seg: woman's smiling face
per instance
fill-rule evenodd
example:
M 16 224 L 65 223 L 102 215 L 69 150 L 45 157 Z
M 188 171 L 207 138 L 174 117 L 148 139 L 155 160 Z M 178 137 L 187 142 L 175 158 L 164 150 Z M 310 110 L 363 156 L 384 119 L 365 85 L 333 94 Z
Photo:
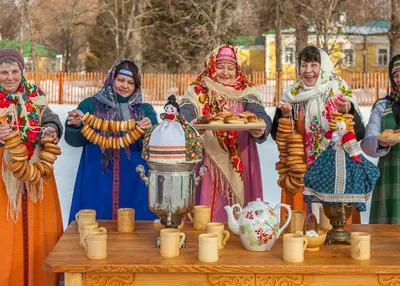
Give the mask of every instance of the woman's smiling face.
M 320 72 L 320 63 L 319 63 L 315 61 L 305 62 L 306 61 L 301 61 L 300 70 L 300 74 L 301 78 L 305 84 L 306 86 L 310 87 L 315 86 L 316 83 L 318 79 Z

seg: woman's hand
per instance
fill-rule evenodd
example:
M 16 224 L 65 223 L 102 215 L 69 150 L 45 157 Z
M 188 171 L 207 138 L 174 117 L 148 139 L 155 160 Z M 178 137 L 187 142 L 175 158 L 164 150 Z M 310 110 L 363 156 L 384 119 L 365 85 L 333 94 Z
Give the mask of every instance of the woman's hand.
M 144 117 L 141 121 L 138 122 L 138 126 L 145 131 L 151 127 L 152 125 L 151 121 L 148 117 Z
M 380 140 L 378 140 L 378 142 L 379 146 L 385 148 L 394 146 L 394 145 L 398 143 L 392 143 L 384 142 Z
M 292 110 L 292 108 L 291 104 L 290 104 L 285 100 L 280 102 L 279 103 L 277 107 L 278 108 L 282 111 L 283 117 L 289 117 Z
M 55 143 L 56 145 L 59 141 L 59 138 L 58 138 L 56 129 L 55 129 L 52 127 L 46 127 L 43 133 L 43 138 L 55 138 L 54 144 Z
M 10 131 L 12 131 L 10 127 L 9 126 L 9 125 L 4 124 L 0 124 L 0 142 L 1 144 L 5 144 L 4 140 L 2 139 L 7 136 L 12 132 Z
M 253 129 L 249 130 L 249 132 L 254 138 L 258 138 L 262 136 L 263 136 L 264 132 L 265 132 L 266 128 L 262 128 L 264 129 Z
M 67 123 L 69 125 L 77 126 L 78 127 L 80 126 L 82 122 L 81 119 L 83 115 L 83 112 L 77 109 L 71 110 L 73 111 L 68 112 Z
M 349 112 L 351 108 L 351 103 L 348 99 L 344 98 L 339 100 L 335 104 L 338 111 L 339 112 L 344 114 Z

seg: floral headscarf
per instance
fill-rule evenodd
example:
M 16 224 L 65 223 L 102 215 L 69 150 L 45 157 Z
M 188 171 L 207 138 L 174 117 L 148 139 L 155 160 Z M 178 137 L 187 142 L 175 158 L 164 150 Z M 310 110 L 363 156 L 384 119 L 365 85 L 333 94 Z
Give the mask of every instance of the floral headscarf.
M 332 113 L 337 111 L 336 102 L 340 99 L 345 98 L 352 102 L 356 111 L 360 114 L 357 100 L 353 92 L 342 78 L 338 74 L 334 72 L 334 66 L 327 53 L 323 50 L 318 48 L 321 60 L 320 71 L 316 84 L 312 87 L 306 86 L 300 76 L 300 63 L 297 63 L 297 71 L 300 78 L 297 82 L 290 86 L 284 93 L 282 99 L 287 101 L 292 104 L 295 118 L 298 110 L 304 110 L 305 121 L 306 153 L 307 164 L 311 165 L 320 154 L 320 150 L 319 146 L 325 131 L 329 130 L 329 123 L 333 117 Z
M 41 148 L 39 142 L 39 135 L 41 124 L 41 114 L 48 105 L 46 95 L 35 85 L 29 84 L 23 76 L 18 90 L 14 93 L 7 93 L 4 88 L 0 85 L 0 122 L 9 124 L 13 130 L 19 130 L 22 144 L 26 146 L 28 151 L 28 162 L 33 163 L 40 160 L 39 155 Z M 13 176 L 12 172 L 7 170 L 6 166 L 11 160 L 10 152 L 3 152 L 2 169 L 2 178 L 5 185 L 9 203 L 9 211 L 12 219 L 16 221 L 21 210 L 21 195 L 24 191 L 24 183 Z M 43 188 L 40 184 L 39 189 L 34 191 L 28 188 L 28 186 L 25 187 L 29 194 L 30 199 L 35 202 L 40 201 L 43 196 Z
M 222 45 L 217 48 L 206 58 L 205 65 L 205 69 L 189 87 L 181 101 L 181 105 L 190 104 L 194 104 L 197 117 L 207 114 L 214 114 L 223 111 L 229 111 L 236 113 L 241 112 L 243 102 L 262 104 L 255 86 L 247 80 L 246 76 L 242 74 L 240 67 L 240 58 L 235 49 L 229 45 Z M 223 131 L 217 131 L 213 132 L 206 132 L 203 138 L 205 142 L 205 149 L 209 158 L 217 167 L 215 172 L 220 172 L 219 177 L 223 177 L 226 179 L 223 183 L 226 187 L 229 198 L 233 198 L 234 202 L 244 203 L 244 197 L 242 173 L 243 169 L 238 138 L 238 133 L 234 131 L 227 132 Z M 227 47 L 233 50 L 236 56 L 236 78 L 233 84 L 227 85 L 218 82 L 216 78 L 216 59 L 220 50 Z M 230 166 L 223 166 L 222 162 L 230 162 Z

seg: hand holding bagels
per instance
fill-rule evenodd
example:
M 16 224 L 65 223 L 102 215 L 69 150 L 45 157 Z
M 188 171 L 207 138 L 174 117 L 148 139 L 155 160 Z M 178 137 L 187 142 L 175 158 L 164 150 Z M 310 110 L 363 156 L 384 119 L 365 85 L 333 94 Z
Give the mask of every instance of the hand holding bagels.
M 75 109 L 69 112 L 68 111 L 67 124 L 70 125 L 76 126 L 78 127 L 82 124 L 82 120 L 83 112 L 77 109 Z
M 10 129 L 9 125 L 5 124 L 0 124 L 0 142 L 1 144 L 5 144 L 4 139 L 4 137 L 8 136 L 11 132 L 11 127 Z

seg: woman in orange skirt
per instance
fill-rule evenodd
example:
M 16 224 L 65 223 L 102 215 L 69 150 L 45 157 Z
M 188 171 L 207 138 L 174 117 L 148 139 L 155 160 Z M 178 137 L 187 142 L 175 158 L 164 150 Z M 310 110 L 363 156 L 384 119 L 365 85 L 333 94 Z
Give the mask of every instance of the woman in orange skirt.
M 57 274 L 45 271 L 43 266 L 45 258 L 51 251 L 62 234 L 62 222 L 57 189 L 52 164 L 61 151 L 56 144 L 62 134 L 62 126 L 57 115 L 49 109 L 46 96 L 37 86 L 28 83 L 22 75 L 24 67 L 24 59 L 17 51 L 10 49 L 0 49 L 0 148 L 1 164 L 0 173 L 1 177 L 0 184 L 0 285 L 5 286 L 54 286 L 58 284 Z M 47 138 L 46 151 L 42 150 L 41 138 Z

